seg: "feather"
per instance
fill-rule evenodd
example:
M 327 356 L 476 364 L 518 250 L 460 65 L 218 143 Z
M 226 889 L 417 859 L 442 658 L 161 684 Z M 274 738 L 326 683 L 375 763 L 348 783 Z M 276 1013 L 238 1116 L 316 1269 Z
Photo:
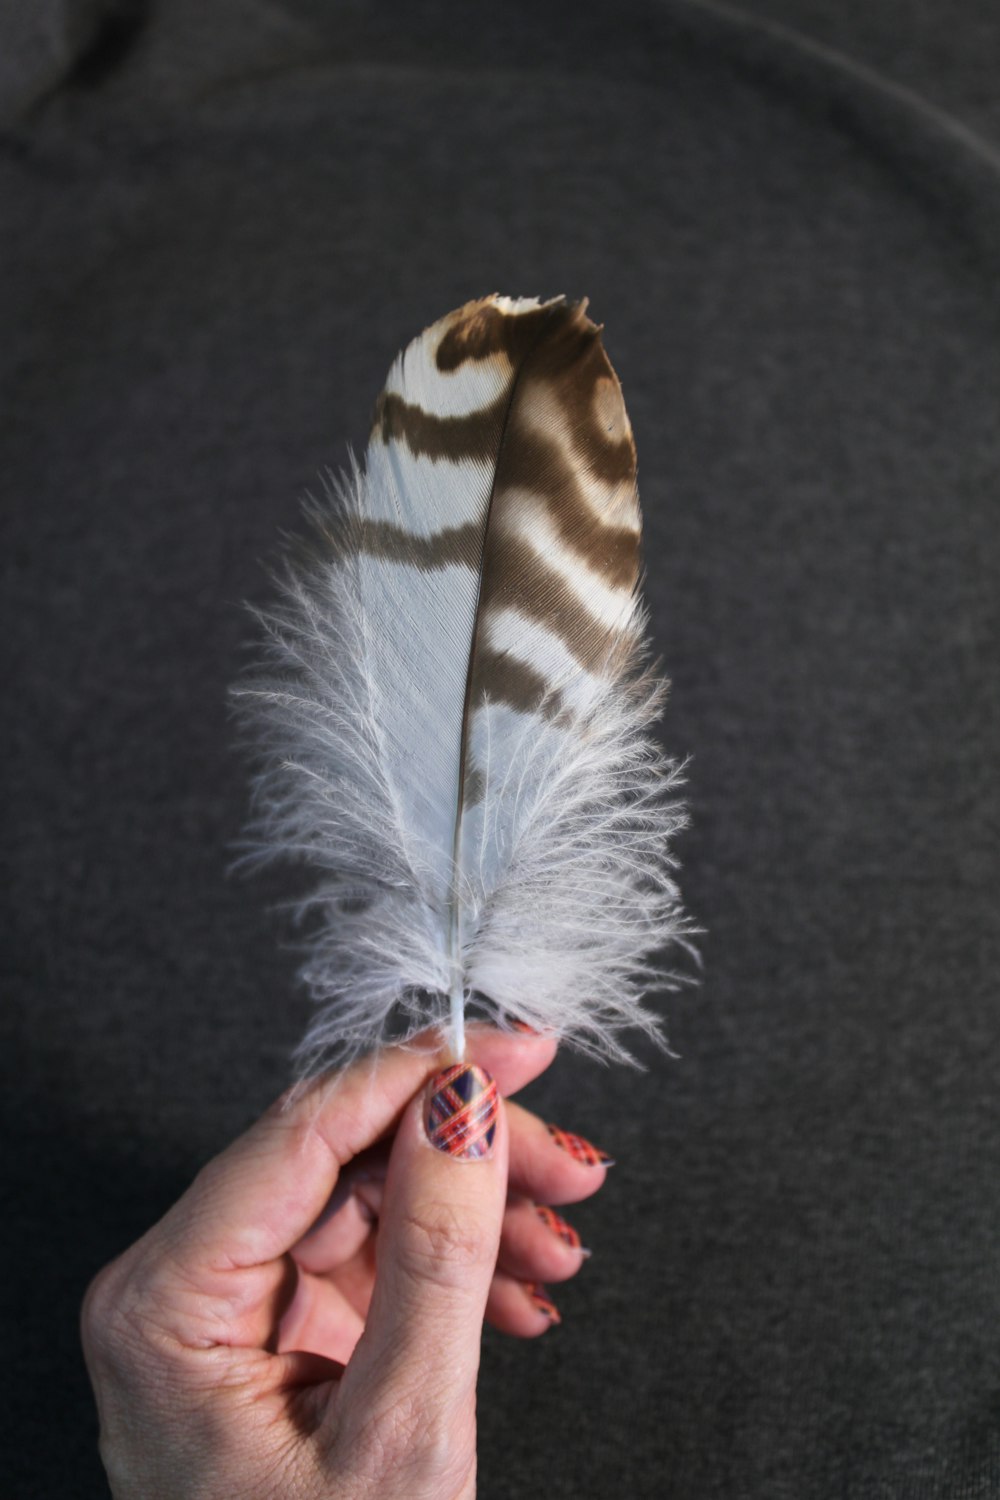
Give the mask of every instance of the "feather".
M 620 387 L 584 304 L 492 297 L 470 303 L 433 324 L 397 357 L 378 400 L 363 470 L 355 464 L 306 505 L 311 533 L 285 557 L 276 605 L 259 612 L 263 648 L 251 675 L 234 692 L 258 761 L 244 861 L 288 859 L 309 865 L 317 883 L 296 908 L 311 928 L 302 975 L 319 1009 L 299 1052 L 302 1073 L 430 1025 L 447 1026 L 454 1055 L 463 1056 L 465 1011 L 554 1033 L 594 1053 L 624 1058 L 623 1030 L 660 1031 L 643 991 L 676 986 L 683 976 L 657 971 L 651 955 L 673 943 L 694 953 L 672 870 L 671 838 L 687 819 L 676 793 L 684 768 L 664 756 L 651 731 L 667 687 L 646 659 L 634 445 Z

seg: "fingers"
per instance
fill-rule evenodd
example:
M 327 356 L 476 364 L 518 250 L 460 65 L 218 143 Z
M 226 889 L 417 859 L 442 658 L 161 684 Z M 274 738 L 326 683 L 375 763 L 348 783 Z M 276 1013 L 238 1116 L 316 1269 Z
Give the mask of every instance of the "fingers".
M 540 1205 L 525 1199 L 509 1205 L 505 1215 L 497 1269 L 524 1282 L 564 1282 L 577 1274 L 592 1252 L 583 1244 L 579 1232 L 566 1218 L 548 1205 Z
M 562 1281 L 578 1267 L 579 1255 L 566 1257 L 564 1248 L 579 1249 L 579 1237 L 566 1239 L 575 1234 L 562 1218 L 558 1229 L 543 1216 L 554 1215 L 554 1205 L 566 1205 L 592 1196 L 606 1180 L 607 1167 L 593 1160 L 603 1154 L 592 1148 L 579 1157 L 560 1146 L 550 1128 L 532 1113 L 509 1101 L 505 1108 L 509 1138 L 509 1207 L 503 1226 L 499 1265 L 514 1274 Z M 297 1263 L 314 1273 L 331 1272 L 354 1254 L 381 1215 L 389 1150 L 379 1147 L 360 1157 L 344 1171 L 325 1213 L 293 1251 Z
M 498 1271 L 492 1284 L 487 1306 L 487 1320 L 503 1331 L 521 1338 L 536 1338 L 561 1321 L 559 1312 L 544 1284 L 536 1281 L 525 1281 Z
M 483 1318 L 496 1261 L 507 1191 L 508 1138 L 503 1110 L 490 1074 L 474 1066 L 456 1065 L 437 1076 L 402 1115 L 390 1159 L 379 1232 L 377 1276 L 365 1330 L 339 1390 L 341 1420 L 367 1425 L 372 1410 L 405 1408 L 419 1433 L 471 1433 Z
M 534 1338 L 559 1321 L 546 1285 L 563 1283 L 578 1273 L 591 1251 L 582 1245 L 578 1231 L 556 1210 L 521 1199 L 508 1204 L 504 1214 L 498 1262 L 486 1304 L 485 1319 L 507 1334 Z M 359 1217 L 363 1242 L 332 1274 L 307 1272 L 300 1261 L 297 1291 L 281 1321 L 278 1350 L 307 1350 L 347 1364 L 360 1337 L 368 1311 L 374 1279 L 373 1219 Z M 382 1191 L 379 1187 L 376 1214 L 380 1214 Z M 343 1212 L 346 1219 L 352 1214 L 349 1203 Z
M 274 1330 L 287 1305 L 287 1252 L 317 1220 L 330 1200 L 342 1163 L 393 1129 L 403 1109 L 437 1065 L 438 1038 L 423 1037 L 406 1047 L 391 1048 L 331 1078 L 322 1079 L 290 1101 L 280 1101 L 242 1137 L 201 1171 L 189 1190 L 156 1226 L 100 1275 L 110 1306 L 135 1305 L 145 1324 L 180 1346 L 203 1348 L 217 1344 L 235 1348 L 273 1347 Z M 550 1065 L 556 1043 L 538 1036 L 500 1033 L 484 1027 L 469 1027 L 469 1041 L 497 1077 L 501 1089 L 517 1090 Z
M 336 1076 L 319 1080 L 289 1104 L 282 1100 L 230 1147 L 205 1167 L 189 1190 L 156 1229 L 156 1241 L 191 1280 L 204 1273 L 224 1272 L 259 1265 L 282 1255 L 312 1227 L 329 1200 L 341 1166 L 392 1128 L 406 1105 L 440 1063 L 437 1034 L 363 1060 Z M 556 1052 L 553 1040 L 474 1027 L 469 1030 L 470 1052 L 487 1066 L 503 1092 L 519 1089 L 548 1066 Z
M 509 1104 L 507 1108 L 511 1142 L 510 1153 L 510 1182 L 514 1189 L 539 1203 L 560 1205 L 581 1201 L 595 1194 L 604 1184 L 608 1169 L 613 1163 L 608 1155 L 582 1138 L 547 1124 L 530 1112 L 515 1104 Z
M 329 1279 L 300 1270 L 295 1293 L 281 1320 L 277 1350 L 282 1354 L 295 1351 L 317 1355 L 346 1366 L 364 1329 L 364 1319 L 346 1290 L 331 1283 Z
M 361 1167 L 367 1153 L 342 1171 L 330 1200 L 317 1222 L 291 1252 L 296 1263 L 307 1271 L 320 1274 L 337 1269 L 354 1256 L 373 1233 L 380 1215 L 388 1157 L 387 1149 L 383 1160 Z
M 502 1227 L 497 1272 L 486 1308 L 486 1319 L 509 1335 L 533 1337 L 553 1324 L 551 1316 L 539 1317 L 539 1305 L 531 1293 L 536 1283 L 562 1283 L 577 1274 L 590 1252 L 582 1244 L 578 1232 L 555 1207 L 591 1196 L 606 1180 L 607 1167 L 599 1159 L 604 1155 L 577 1136 L 555 1133 L 531 1112 L 509 1102 L 505 1108 L 509 1138 L 509 1194 Z M 389 1155 L 386 1145 L 364 1153 L 345 1170 L 326 1214 L 293 1252 L 297 1264 L 319 1277 L 329 1272 L 335 1293 L 342 1281 L 343 1264 L 351 1260 L 381 1217 Z M 573 1152 L 558 1143 L 565 1138 L 574 1146 Z M 363 1315 L 366 1303 L 358 1302 Z

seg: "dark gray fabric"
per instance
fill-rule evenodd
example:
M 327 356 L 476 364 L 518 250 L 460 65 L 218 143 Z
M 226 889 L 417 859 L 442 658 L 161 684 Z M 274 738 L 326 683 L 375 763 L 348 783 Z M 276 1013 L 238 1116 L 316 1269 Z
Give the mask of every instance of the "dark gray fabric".
M 0 12 L 3 482 L 6 877 L 2 1083 L 6 1213 L 3 1491 L 19 1499 L 105 1495 L 75 1327 L 89 1275 L 165 1210 L 197 1169 L 280 1091 L 304 1012 L 281 919 L 265 913 L 293 881 L 233 882 L 224 871 L 247 801 L 224 704 L 247 634 L 240 601 L 267 597 L 264 559 L 318 471 L 363 441 L 370 406 L 398 344 L 445 310 L 481 292 L 588 295 L 623 383 L 639 446 L 652 629 L 674 681 L 663 732 L 671 752 L 690 755 L 691 829 L 680 845 L 687 902 L 704 925 L 704 982 L 668 1003 L 673 1059 L 635 1075 L 563 1058 L 525 1099 L 619 1159 L 605 1191 L 574 1215 L 595 1256 L 557 1297 L 565 1323 L 531 1346 L 487 1334 L 481 1390 L 481 1495 L 752 1500 L 971 1500 L 1000 1494 L 997 786 L 998 181 L 996 75 L 1000 18 L 993 6 L 775 0 L 736 7 L 631 0 L 595 11 L 521 4 L 481 19 L 471 7 L 176 0 L 148 7 L 65 2 L 59 47 L 15 5 Z

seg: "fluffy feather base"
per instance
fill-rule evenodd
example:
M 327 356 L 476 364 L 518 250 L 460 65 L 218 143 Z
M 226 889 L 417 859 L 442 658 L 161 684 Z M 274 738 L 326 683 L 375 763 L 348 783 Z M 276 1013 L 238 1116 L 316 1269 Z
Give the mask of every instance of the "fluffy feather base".
M 317 1010 L 297 1056 L 301 1078 L 391 1040 L 407 1039 L 427 1027 L 447 1026 L 453 975 L 448 938 L 450 915 L 440 901 L 439 852 L 418 847 L 390 783 L 371 665 L 371 622 L 361 602 L 356 558 L 335 543 L 366 510 L 365 477 L 356 467 L 306 506 L 313 534 L 308 564 L 289 558 L 277 579 L 278 603 L 257 615 L 264 645 L 260 661 L 232 692 L 257 765 L 248 835 L 237 866 L 289 861 L 306 866 L 319 881 L 297 904 L 296 914 L 307 934 L 302 974 Z M 504 826 L 510 839 L 500 879 L 485 885 L 476 870 L 463 871 L 457 885 L 461 915 L 461 961 L 469 1011 L 504 1027 L 516 1019 L 605 1058 L 628 1059 L 624 1034 L 633 1029 L 662 1040 L 659 1017 L 643 1001 L 650 991 L 676 988 L 691 976 L 653 966 L 653 956 L 678 945 L 696 961 L 693 926 L 682 910 L 669 844 L 688 819 L 678 795 L 685 767 L 665 757 L 653 733 L 668 683 L 632 652 L 617 667 L 571 736 L 552 723 L 534 727 L 506 779 Z M 495 808 L 483 808 L 483 839 L 493 837 Z

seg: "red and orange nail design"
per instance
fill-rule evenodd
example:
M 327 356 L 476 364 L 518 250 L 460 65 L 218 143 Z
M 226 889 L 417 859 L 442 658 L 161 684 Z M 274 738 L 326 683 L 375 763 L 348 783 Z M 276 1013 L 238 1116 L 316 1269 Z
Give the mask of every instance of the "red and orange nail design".
M 498 1109 L 498 1093 L 495 1081 L 485 1070 L 473 1064 L 459 1063 L 447 1068 L 432 1080 L 426 1125 L 428 1137 L 434 1146 L 459 1160 L 478 1160 L 492 1156 Z
M 576 1160 L 586 1165 L 607 1167 L 614 1164 L 614 1159 L 581 1136 L 563 1130 L 555 1125 L 550 1124 L 546 1127 L 555 1144 L 572 1156 Z
M 557 1308 L 551 1299 L 546 1288 L 538 1283 L 527 1283 L 526 1288 L 533 1303 L 537 1310 L 543 1313 L 552 1324 L 559 1324 L 562 1320 Z
M 569 1247 L 580 1252 L 582 1256 L 588 1256 L 592 1253 L 583 1246 L 578 1232 L 574 1227 L 551 1207 L 544 1205 L 535 1205 L 535 1212 L 539 1219 Z

